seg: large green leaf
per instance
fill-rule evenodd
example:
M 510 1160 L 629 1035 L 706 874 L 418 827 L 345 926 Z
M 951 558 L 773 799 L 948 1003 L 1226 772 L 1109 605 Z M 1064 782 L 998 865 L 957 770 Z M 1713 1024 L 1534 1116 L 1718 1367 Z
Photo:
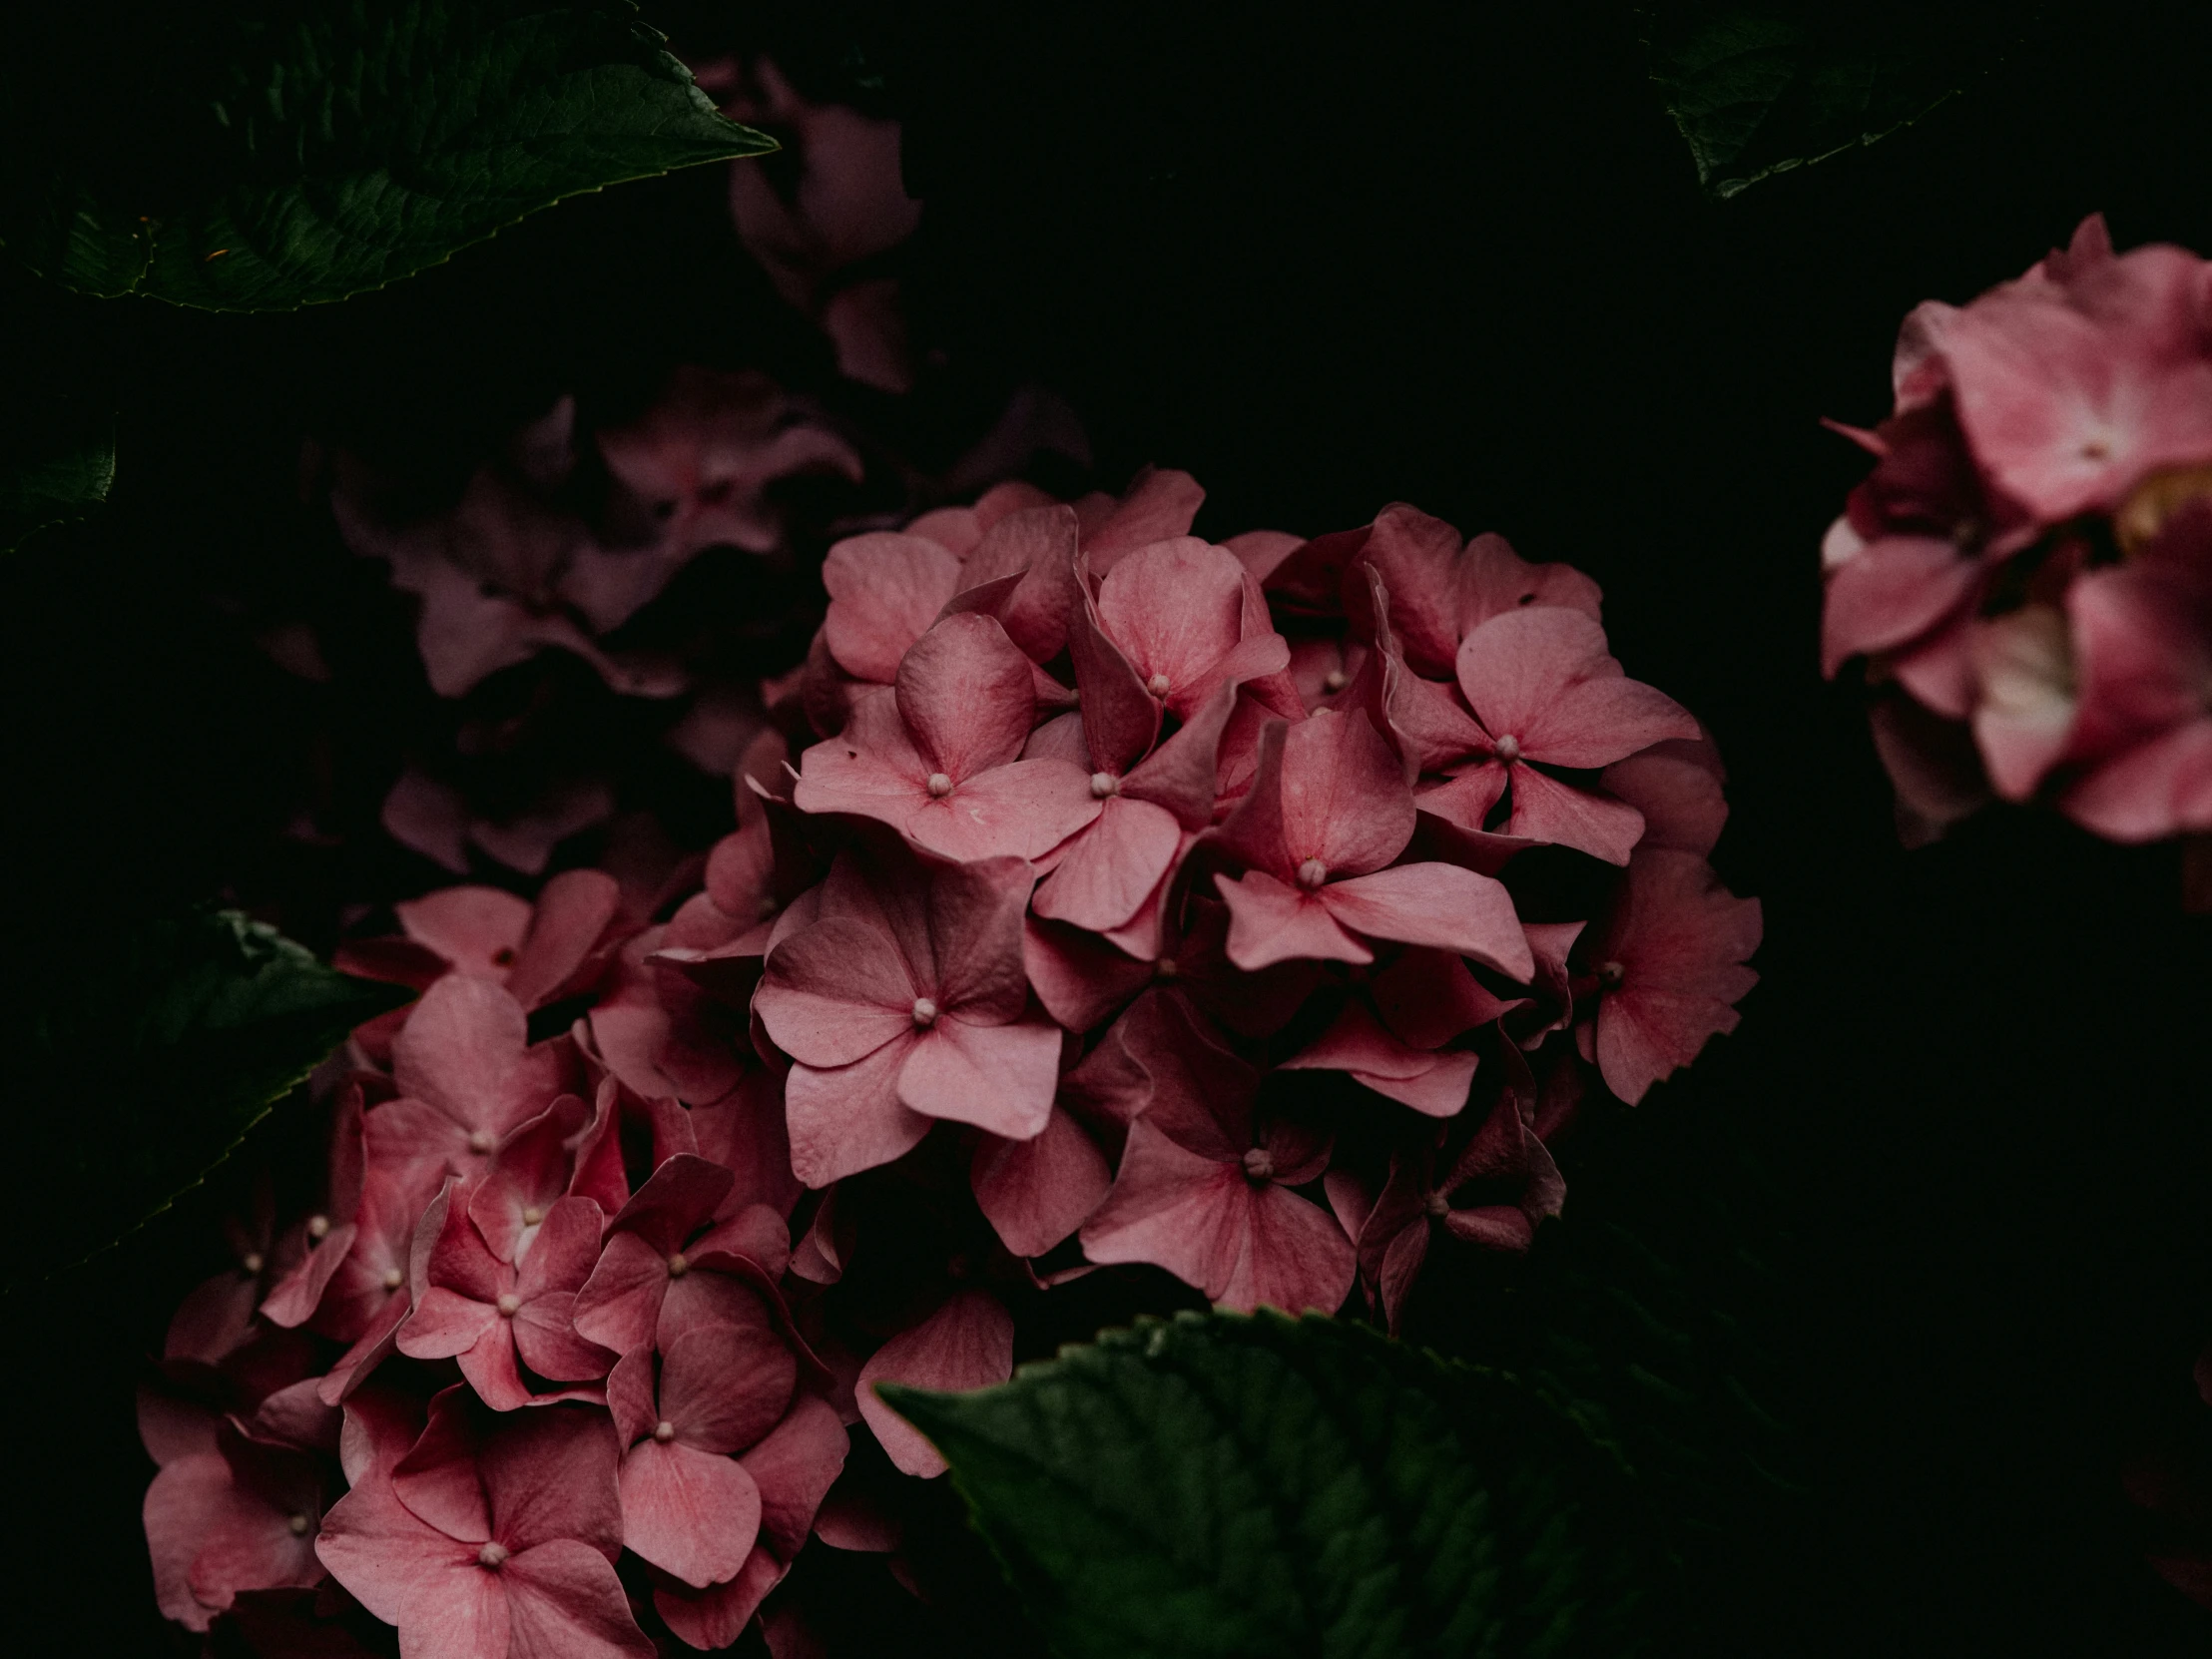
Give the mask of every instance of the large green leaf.
M 8 552 L 39 528 L 83 516 L 105 502 L 116 472 L 114 413 L 81 407 L 48 412 L 57 416 L 45 434 L 14 453 L 0 456 L 0 552 Z
M 69 943 L 29 972 L 17 972 L 5 1018 L 11 1167 L 18 1173 L 3 1213 L 8 1284 L 19 1284 L 81 1259 L 129 1233 L 203 1178 L 270 1109 L 325 1058 L 353 1025 L 404 998 L 405 992 L 338 974 L 297 944 L 236 912 L 208 910 L 145 925 L 119 938 Z
M 88 0 L 13 24 L 0 73 L 0 244 L 41 275 L 96 295 L 137 292 L 212 309 L 276 309 L 341 298 L 414 273 L 560 199 L 631 179 L 774 149 L 773 140 L 723 118 L 625 0 L 253 0 L 243 5 Z
M 2029 8 L 1986 4 L 1935 7 L 1882 0 L 1654 0 L 1639 8 L 1655 79 L 1695 161 L 1702 186 L 1716 198 L 1727 198 L 1764 179 L 1869 144 L 1918 119 L 1964 88 L 1994 61 Z
M 1668 1584 L 1630 1475 L 1572 1416 L 1505 1374 L 1446 1364 L 1363 1327 L 1265 1314 L 1252 1318 L 1189 1314 L 1119 1332 L 1020 1370 L 1009 1384 L 958 1396 L 883 1385 L 881 1395 L 936 1443 L 974 1515 L 1055 1650 L 1069 1659 L 1228 1656 L 1626 1655 L 1655 1645 Z

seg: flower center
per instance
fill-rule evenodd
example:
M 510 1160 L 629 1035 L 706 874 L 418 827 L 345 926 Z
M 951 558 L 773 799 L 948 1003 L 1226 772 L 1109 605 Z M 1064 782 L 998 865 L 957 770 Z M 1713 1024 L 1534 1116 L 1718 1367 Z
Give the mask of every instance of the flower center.
M 948 775 L 941 773 L 931 773 L 926 780 L 926 790 L 933 799 L 941 799 L 949 795 L 953 789 L 953 781 Z
M 1317 857 L 1309 857 L 1298 866 L 1296 873 L 1299 884 L 1307 890 L 1317 889 L 1327 881 L 1329 872 L 1327 865 Z
M 302 1513 L 294 1513 L 287 1518 L 287 1527 L 293 1536 L 305 1536 L 312 1524 L 309 1517 Z
M 318 1241 L 328 1234 L 330 1223 L 326 1215 L 317 1214 L 307 1218 L 306 1231 L 309 1238 Z
M 677 1252 L 668 1259 L 668 1271 L 671 1279 L 681 1279 L 690 1270 L 690 1264 L 682 1252 Z
M 1432 1192 L 1427 1197 L 1424 1205 L 1431 1216 L 1440 1218 L 1448 1213 L 1450 1207 L 1445 1194 L 1441 1192 Z
M 491 959 L 493 965 L 501 967 L 511 966 L 516 959 L 516 950 L 512 947 L 502 946 L 492 954 Z
M 497 1311 L 502 1318 L 511 1320 L 517 1315 L 522 1304 L 518 1296 L 511 1292 L 500 1294 L 495 1305 Z
M 1090 792 L 1095 799 L 1104 800 L 1118 795 L 1121 786 L 1119 779 L 1108 773 L 1102 771 L 1093 774 L 1090 779 Z
M 510 1557 L 510 1552 L 507 1547 L 495 1541 L 489 1541 L 482 1546 L 478 1555 L 479 1564 L 489 1569 L 499 1569 Z
M 1271 1180 L 1275 1174 L 1275 1166 L 1271 1155 L 1265 1148 L 1255 1147 L 1243 1153 L 1243 1166 L 1248 1179 L 1256 1184 Z
M 1349 685 L 1349 677 L 1342 668 L 1333 668 L 1326 673 L 1323 680 L 1323 686 L 1326 692 L 1333 694 L 1341 692 Z
M 479 1155 L 487 1155 L 494 1150 L 495 1138 L 488 1129 L 479 1128 L 470 1133 L 467 1144 L 470 1152 Z
M 1601 986 L 1606 989 L 1615 988 L 1621 984 L 1625 976 L 1625 966 L 1617 960 L 1609 960 L 1600 964 L 1597 970 L 1597 977 Z
M 1154 976 L 1158 979 L 1171 980 L 1179 975 L 1179 964 L 1173 957 L 1163 957 L 1156 960 L 1153 965 Z
M 248 1275 L 259 1275 L 264 1269 L 265 1259 L 260 1252 L 249 1252 L 242 1260 L 242 1267 Z
M 1166 699 L 1171 689 L 1171 682 L 1164 673 L 1154 673 L 1146 683 L 1146 690 L 1157 699 Z
M 404 1275 L 401 1269 L 393 1267 L 386 1270 L 381 1277 L 381 1283 L 386 1292 L 397 1291 L 404 1282 Z
M 668 1443 L 674 1439 L 676 1431 L 674 1424 L 666 1419 L 661 1419 L 656 1425 L 653 1431 L 653 1438 L 660 1443 Z
M 916 1028 L 926 1029 L 933 1025 L 939 1014 L 939 1008 L 933 1000 L 925 996 L 916 998 L 911 1008 L 911 1018 Z
M 1507 733 L 1495 739 L 1493 745 L 1493 753 L 1498 761 L 1509 764 L 1518 760 L 1521 754 L 1521 749 L 1516 737 Z
M 537 1226 L 543 1222 L 545 1215 L 544 1209 L 536 1205 L 526 1205 L 522 1212 L 522 1219 L 525 1226 Z

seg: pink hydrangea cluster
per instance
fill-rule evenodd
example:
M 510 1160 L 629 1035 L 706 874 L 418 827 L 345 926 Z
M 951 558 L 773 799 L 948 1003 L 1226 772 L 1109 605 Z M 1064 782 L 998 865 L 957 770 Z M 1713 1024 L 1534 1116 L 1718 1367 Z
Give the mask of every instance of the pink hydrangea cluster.
M 1726 817 L 1718 756 L 1694 719 L 1609 656 L 1594 583 L 1400 505 L 1338 535 L 1191 536 L 1202 493 L 1186 474 L 1149 471 L 1124 495 L 1064 503 L 1020 483 L 831 549 L 824 626 L 739 770 L 736 830 L 712 849 L 700 889 L 655 920 L 596 869 L 556 875 L 533 902 L 488 887 L 451 887 L 398 907 L 399 933 L 347 945 L 340 964 L 423 992 L 350 1043 L 324 1208 L 197 1295 L 180 1319 L 145 1420 L 161 1468 L 146 1508 L 165 1608 L 190 1625 L 284 1594 L 331 1617 L 354 1605 L 424 1646 L 468 1629 L 475 1653 L 642 1653 L 647 1631 L 711 1649 L 740 1635 L 805 1543 L 895 1551 L 901 1519 L 883 1481 L 942 1472 L 941 1458 L 875 1398 L 876 1381 L 971 1388 L 1011 1374 L 1017 1315 L 1102 1269 L 1230 1308 L 1337 1311 L 1358 1293 L 1394 1327 L 1435 1235 L 1520 1252 L 1565 1194 L 1549 1148 L 1597 1084 L 1630 1104 L 1736 1022 L 1762 920 L 1706 863 Z M 878 1445 L 845 1471 L 850 1435 Z
M 1909 314 L 1898 341 L 1893 414 L 1872 432 L 1843 429 L 1877 458 L 1825 541 L 1825 671 L 1866 659 L 1876 742 L 1895 783 L 1907 838 L 1925 840 L 1990 799 L 2046 801 L 2082 827 L 2119 841 L 2145 841 L 2212 828 L 2212 266 L 2180 248 L 2153 245 L 2115 256 L 2101 218 L 2089 218 L 2065 249 L 1960 308 L 1931 300 Z

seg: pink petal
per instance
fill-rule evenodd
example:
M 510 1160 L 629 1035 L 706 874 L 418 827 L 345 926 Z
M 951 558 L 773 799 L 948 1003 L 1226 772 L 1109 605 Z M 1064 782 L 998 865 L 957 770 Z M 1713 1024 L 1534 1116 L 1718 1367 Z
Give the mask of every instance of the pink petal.
M 1231 916 L 1226 952 L 1236 965 L 1251 973 L 1279 962 L 1297 959 L 1334 960 L 1364 963 L 1374 960 L 1374 953 L 1341 926 L 1317 894 L 1293 887 L 1256 868 L 1240 878 L 1218 873 L 1215 881 Z
M 439 1359 L 455 1357 L 472 1347 L 499 1321 L 495 1308 L 438 1286 L 428 1290 L 398 1334 L 398 1350 L 413 1359 Z
M 755 1479 L 762 1496 L 762 1542 L 787 1561 L 795 1557 L 807 1540 L 821 1505 L 844 1464 L 849 1444 L 848 1435 L 834 1408 L 818 1396 L 806 1395 L 797 1399 L 781 1424 L 739 1459 Z
M 2182 830 L 2212 827 L 2212 720 L 2199 719 L 2142 744 L 2093 770 L 2059 798 L 2060 811 L 2086 828 L 2112 839 L 2131 842 L 2156 839 Z
M 1417 862 L 1324 886 L 1313 896 L 1339 924 L 1369 936 L 1442 948 L 1470 957 L 1522 982 L 1533 973 L 1533 961 L 1510 897 L 1499 881 L 1453 864 Z
M 1738 1018 L 1733 1004 L 1749 991 L 1759 976 L 1741 964 L 1759 945 L 1763 917 L 1757 900 L 1733 898 L 1702 859 L 1683 852 L 1657 850 L 1637 853 L 1604 931 L 1592 944 L 1591 958 L 1621 964 L 1622 980 L 1599 1004 L 1596 1053 L 1608 1087 L 1629 1105 L 1638 1102 L 1653 1083 L 1693 1059 L 1709 1036 L 1734 1029 Z
M 536 1209 L 540 1222 L 564 1192 L 570 1178 L 572 1159 L 567 1143 L 583 1128 L 589 1114 L 580 1099 L 572 1095 L 558 1098 L 548 1109 L 511 1132 L 500 1144 L 469 1200 L 467 1212 L 494 1258 L 514 1263 L 535 1237 L 537 1225 L 524 1220 L 526 1210 Z
M 1103 521 L 1083 536 L 1083 545 L 1097 574 L 1105 575 L 1122 556 L 1166 539 L 1186 535 L 1206 494 L 1187 472 L 1146 468 L 1139 473 Z
M 1400 1041 L 1383 1028 L 1361 1002 L 1353 1002 L 1314 1043 L 1298 1054 L 1279 1063 L 1278 1070 L 1334 1070 L 1348 1072 L 1371 1089 L 1426 1115 L 1440 1118 L 1455 1115 L 1465 1106 L 1477 1062 L 1470 1052 L 1420 1050 Z
M 823 566 L 823 579 L 831 599 L 823 633 L 830 652 L 846 673 L 866 681 L 890 684 L 907 649 L 925 631 L 959 585 L 960 561 L 938 544 L 915 536 L 878 532 L 849 537 L 832 547 Z
M 1596 582 L 1571 566 L 1555 563 L 1530 565 L 1517 556 L 1503 536 L 1485 532 L 1470 539 L 1462 551 L 1459 575 L 1459 630 L 1464 635 L 1493 616 L 1532 606 L 1563 607 L 1599 619 L 1601 594 Z M 1451 673 L 1448 661 L 1439 672 Z
M 955 785 L 1017 758 L 1030 731 L 1035 707 L 1030 662 L 992 618 L 969 614 L 951 616 L 934 625 L 905 653 L 895 680 L 895 705 L 929 772 L 947 774 Z
M 771 952 L 754 1005 L 778 1046 L 797 1060 L 819 1067 L 837 1066 L 858 1060 L 912 1031 L 912 1004 L 923 990 L 908 964 L 886 946 L 882 934 L 851 919 L 831 916 L 785 939 Z
M 1626 678 L 1608 653 L 1602 629 L 1583 613 L 1539 606 L 1495 617 L 1467 636 L 1458 650 L 1457 678 L 1470 707 L 1492 737 L 1514 736 L 1524 756 L 1569 768 L 1597 768 L 1667 738 L 1698 738 L 1696 722 L 1662 693 Z
M 1217 689 L 1220 665 L 1241 640 L 1244 570 L 1232 553 L 1194 538 L 1183 537 L 1146 546 L 1115 563 L 1101 582 L 1097 602 L 1098 620 L 1142 683 L 1164 680 L 1167 688 L 1153 695 L 1182 718 Z
M 761 1498 L 753 1477 L 735 1459 L 678 1442 L 663 1443 L 649 1436 L 631 1448 L 620 1466 L 620 1488 L 626 1548 L 698 1588 L 733 1577 L 751 1553 L 760 1527 Z
M 1224 1285 L 1207 1293 L 1219 1305 L 1243 1313 L 1265 1304 L 1293 1314 L 1309 1311 L 1334 1316 L 1352 1290 L 1356 1266 L 1354 1249 L 1329 1211 L 1275 1183 L 1248 1190 L 1247 1237 L 1243 1252 Z
M 402 1095 L 424 1101 L 465 1126 L 501 1133 L 517 1120 L 513 1084 L 527 1047 L 527 1021 L 522 1007 L 501 988 L 481 980 L 451 974 L 426 991 L 393 1044 L 394 1075 Z
M 825 1187 L 848 1174 L 895 1160 L 921 1141 L 932 1120 L 905 1107 L 899 1098 L 899 1076 L 913 1043 L 904 1040 L 887 1044 L 852 1064 L 829 1070 L 795 1064 L 786 1084 L 786 1108 L 794 1171 L 809 1188 Z
M 1607 767 L 1602 779 L 1604 791 L 1637 810 L 1644 820 L 1644 833 L 1639 846 L 1670 847 L 1708 856 L 1719 837 L 1729 813 L 1715 759 L 1708 746 L 1669 742 Z
M 1511 783 L 1514 769 L 1491 759 L 1440 784 L 1424 787 L 1416 797 L 1418 812 L 1429 814 L 1470 833 L 1483 833 L 1486 820 Z
M 1026 1139 L 1043 1131 L 1057 1084 L 1061 1031 L 1048 1020 L 1026 1020 L 1004 1025 L 975 1025 L 948 1013 L 913 1041 L 897 1081 L 897 1098 L 905 1108 L 929 1117 L 972 1124 L 1011 1139 Z
M 1013 1322 L 1002 1305 L 987 1293 L 970 1290 L 955 1295 L 920 1324 L 890 1339 L 862 1367 L 855 1395 L 860 1411 L 893 1463 L 905 1473 L 930 1478 L 945 1471 L 946 1463 L 924 1437 L 876 1397 L 873 1384 L 884 1381 L 941 1391 L 965 1391 L 1005 1382 L 1012 1371 Z
M 635 1233 L 623 1231 L 608 1235 L 600 1260 L 570 1309 L 573 1327 L 584 1339 L 618 1354 L 628 1354 L 650 1342 L 669 1283 L 666 1255 Z
M 524 1008 L 536 1008 L 564 994 L 618 914 L 622 891 L 613 877 L 599 870 L 575 869 L 556 874 L 541 891 L 527 932 L 506 981 L 507 989 Z
M 441 889 L 394 906 L 407 938 L 429 947 L 456 972 L 504 984 L 530 925 L 530 902 L 502 889 L 479 885 L 464 885 Z
M 969 861 L 1004 855 L 1033 859 L 1096 818 L 1100 802 L 1092 795 L 1088 775 L 1061 760 L 1017 760 L 960 782 L 944 797 L 923 800 L 904 820 L 901 826 L 917 845 L 950 859 Z
M 507 1417 L 486 1433 L 477 1459 L 493 1522 L 493 1535 L 517 1555 L 553 1539 L 579 1539 L 612 1563 L 621 1548 L 622 1514 L 615 1481 L 619 1450 L 606 1411 L 581 1404 L 557 1404 Z
M 1513 793 L 1511 812 L 1503 828 L 1506 833 L 1529 840 L 1571 846 L 1614 864 L 1625 864 L 1644 833 L 1643 817 L 1631 806 L 1564 784 L 1531 766 L 1518 763 L 1509 769 Z
M 1040 1257 L 1075 1232 L 1103 1199 L 1112 1179 L 1106 1159 L 1086 1130 L 1067 1112 L 1054 1107 L 1043 1131 L 1027 1141 L 985 1137 L 977 1146 L 970 1176 L 977 1204 L 1007 1249 L 1018 1257 Z
M 1095 932 L 1124 924 L 1144 902 L 1172 862 L 1181 840 L 1181 827 L 1172 813 L 1143 801 L 1117 797 L 1108 799 L 1090 829 L 1078 838 L 1037 893 L 1034 910 L 1041 917 L 1068 922 Z
M 1499 1000 L 1478 983 L 1456 954 L 1418 947 L 1407 950 L 1371 980 L 1370 989 L 1377 1011 L 1389 1031 L 1415 1048 L 1434 1049 L 1522 1004 Z
M 1947 538 L 1898 536 L 1876 541 L 1834 571 L 1827 583 L 1822 626 L 1822 672 L 1832 678 L 1849 658 L 1900 646 L 1925 634 L 1963 605 L 1979 584 L 1982 573 L 1979 563 L 1962 556 L 1957 545 Z
M 211 1527 L 219 1524 L 236 1500 L 230 1464 L 218 1453 L 211 1451 L 179 1458 L 161 1469 L 148 1489 L 142 1506 L 142 1518 L 152 1560 L 157 1602 L 164 1616 L 197 1631 L 206 1631 L 217 1609 L 200 1602 L 190 1583 L 190 1572 Z
M 653 1604 L 678 1639 L 695 1649 L 718 1652 L 734 1646 L 744 1634 L 765 1597 L 782 1580 L 788 1565 L 758 1543 L 738 1572 L 728 1580 L 696 1590 L 680 1584 L 655 1583 Z
M 926 922 L 934 971 L 928 989 L 942 1010 L 972 1024 L 997 1024 L 1019 1019 L 1027 1003 L 1021 960 L 1022 915 L 1030 895 L 1031 871 L 1017 858 L 992 858 L 930 872 L 926 902 Z
M 1153 981 L 1155 963 L 1131 957 L 1089 933 L 1070 927 L 1031 921 L 1024 935 L 1024 962 L 1029 980 L 1045 1010 L 1063 1027 L 1077 1031 L 1091 1030 Z
M 573 1325 L 574 1292 L 548 1292 L 525 1301 L 509 1325 L 518 1358 L 537 1376 L 555 1382 L 584 1382 L 605 1379 L 615 1362 L 616 1354 L 576 1335 Z
M 387 1477 L 373 1477 L 356 1484 L 323 1518 L 315 1553 L 336 1580 L 373 1615 L 387 1624 L 406 1622 L 412 1608 L 422 1606 L 428 1619 L 451 1615 L 467 1623 L 472 1613 L 472 1581 L 489 1578 L 475 1564 L 481 1541 L 457 1539 L 423 1521 L 398 1501 Z
M 660 1414 L 675 1426 L 678 1442 L 702 1451 L 722 1454 L 741 1451 L 757 1442 L 784 1416 L 798 1379 L 798 1365 L 788 1346 L 773 1332 L 762 1327 L 703 1324 L 664 1345 L 659 1400 Z
M 654 1659 L 655 1645 L 637 1628 L 626 1594 L 607 1556 L 581 1542 L 558 1537 L 515 1554 L 499 1571 L 509 1601 L 511 1633 L 507 1659 Z M 493 1647 L 469 1650 L 470 1656 L 503 1651 Z
M 1370 872 L 1389 862 L 1412 835 L 1416 811 L 1397 762 L 1364 714 L 1322 710 L 1301 723 L 1268 727 L 1263 735 L 1259 768 L 1250 795 L 1221 828 L 1222 844 L 1231 854 L 1284 881 L 1294 879 L 1305 862 L 1317 859 L 1330 875 Z

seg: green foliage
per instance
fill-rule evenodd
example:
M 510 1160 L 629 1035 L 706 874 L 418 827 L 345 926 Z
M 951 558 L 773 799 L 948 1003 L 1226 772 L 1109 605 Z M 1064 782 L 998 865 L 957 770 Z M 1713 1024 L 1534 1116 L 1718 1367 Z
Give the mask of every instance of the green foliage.
M 1984 72 L 2029 8 L 1906 6 L 1897 0 L 1656 0 L 1639 8 L 1655 80 L 1697 166 L 1700 182 L 1712 197 L 1725 199 L 1777 173 L 1805 166 L 1875 141 L 1923 117 Z
M 411 275 L 561 199 L 631 179 L 774 149 L 771 139 L 724 119 L 626 0 L 255 0 L 249 5 L 140 7 L 132 0 L 90 0 L 13 25 L 0 65 L 0 244 L 37 273 L 93 295 L 140 293 L 206 308 L 264 310 L 334 300 Z
M 6 1208 L 8 1283 L 17 1285 L 85 1258 L 138 1227 L 199 1181 L 360 1021 L 404 999 L 404 991 L 343 976 L 274 930 L 233 911 L 204 910 L 143 925 L 125 936 L 61 948 L 32 975 L 19 975 L 5 1014 L 12 1166 L 22 1173 Z
M 882 1396 L 931 1438 L 1040 1628 L 1066 1659 L 1216 1656 L 1624 1655 L 1647 1650 L 1672 1590 L 1637 1490 L 1616 1457 L 1571 1414 L 1508 1375 L 1443 1362 L 1357 1325 L 1261 1316 L 1188 1315 L 1103 1334 L 1096 1343 L 1021 1369 L 1009 1384 L 959 1396 L 884 1385 Z
M 79 408 L 56 410 L 58 416 L 43 434 L 12 455 L 0 457 L 0 552 L 10 551 L 40 528 L 83 516 L 104 503 L 116 475 L 115 422 L 112 411 Z

